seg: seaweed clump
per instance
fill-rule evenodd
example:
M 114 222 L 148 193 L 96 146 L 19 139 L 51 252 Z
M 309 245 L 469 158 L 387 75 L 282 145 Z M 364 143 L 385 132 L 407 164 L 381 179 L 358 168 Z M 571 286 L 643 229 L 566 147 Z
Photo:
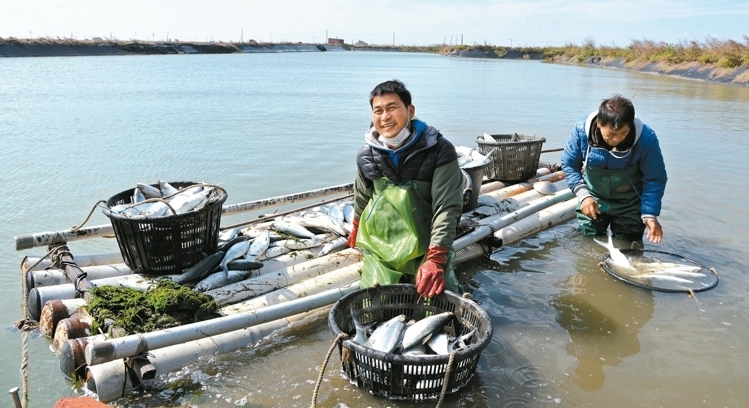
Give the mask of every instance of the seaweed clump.
M 203 294 L 169 280 L 161 280 L 151 289 L 144 293 L 130 288 L 107 286 L 96 287 L 91 290 L 91 299 L 87 310 L 94 320 L 91 329 L 93 333 L 103 332 L 112 327 L 119 327 L 125 331 L 121 335 L 126 335 L 164 329 L 194 322 L 210 319 L 218 307 L 210 296 Z

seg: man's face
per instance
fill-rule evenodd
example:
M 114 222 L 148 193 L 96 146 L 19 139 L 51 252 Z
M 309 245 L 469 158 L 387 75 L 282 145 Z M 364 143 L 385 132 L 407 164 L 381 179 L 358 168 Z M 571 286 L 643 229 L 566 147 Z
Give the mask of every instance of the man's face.
M 407 107 L 396 93 L 386 93 L 386 94 L 375 96 L 372 101 L 372 121 L 377 132 L 384 137 L 389 139 L 394 137 L 408 124 L 414 113 L 415 109 L 413 105 Z
M 630 129 L 629 125 L 625 125 L 617 129 L 610 125 L 604 125 L 606 126 L 597 125 L 605 142 L 610 146 L 614 147 L 620 144 L 626 137 L 629 133 Z

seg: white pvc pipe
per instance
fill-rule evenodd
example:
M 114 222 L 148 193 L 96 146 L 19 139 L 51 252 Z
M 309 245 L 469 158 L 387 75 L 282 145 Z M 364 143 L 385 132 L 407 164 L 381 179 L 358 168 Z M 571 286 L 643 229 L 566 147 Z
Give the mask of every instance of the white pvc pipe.
M 48 269 L 44 270 L 38 270 L 27 272 L 27 286 L 29 290 L 35 287 L 43 287 L 70 283 L 65 272 L 59 269 Z M 123 276 L 132 274 L 132 270 L 124 263 L 88 266 L 80 267 L 81 270 L 86 273 L 87 280 L 94 280 L 106 278 Z
M 34 288 L 29 292 L 28 299 L 28 310 L 29 316 L 33 321 L 38 321 L 40 317 L 42 307 L 47 301 L 57 299 L 74 299 L 76 294 L 75 285 L 71 284 L 65 284 Z M 155 282 L 147 279 L 140 275 L 134 274 L 122 276 L 106 278 L 90 281 L 91 285 L 96 287 L 109 285 L 119 287 L 128 287 L 139 291 L 144 292 L 153 286 Z
M 149 351 L 148 361 L 153 365 L 156 377 L 178 370 L 202 357 L 225 353 L 255 344 L 264 338 L 273 333 L 286 328 L 290 329 L 311 319 L 321 318 L 328 313 L 330 306 L 326 306 L 318 309 L 231 332 L 217 335 Z M 87 387 L 96 393 L 100 402 L 107 403 L 129 394 L 133 389 L 123 359 L 117 359 L 112 361 L 87 367 L 88 376 Z
M 35 233 L 15 237 L 16 250 L 29 249 L 35 247 L 45 246 L 56 243 L 67 242 L 103 236 L 114 236 L 114 230 L 110 223 L 96 226 L 84 227 L 74 231 L 70 229 Z M 222 214 L 233 214 L 251 211 L 273 206 L 283 205 L 344 192 L 353 192 L 353 182 L 342 185 L 334 186 L 265 199 L 223 206 Z
M 121 263 L 124 262 L 123 258 L 120 252 L 113 252 L 109 253 L 84 255 L 75 255 L 74 260 L 79 267 L 83 267 Z M 25 256 L 21 263 L 21 269 L 24 271 L 35 270 L 42 270 L 51 267 L 52 263 L 50 259 L 46 258 L 40 261 L 41 256 Z M 28 269 L 32 266 L 35 266 L 31 269 Z
M 560 203 L 559 203 L 538 212 L 519 221 L 496 232 L 494 236 L 502 240 L 502 245 L 509 245 L 517 242 L 529 236 L 555 225 L 565 222 L 574 218 L 577 201 L 576 197 Z
M 349 287 L 342 289 L 330 289 L 323 292 L 256 310 L 184 325 L 162 330 L 126 336 L 98 343 L 88 345 L 85 352 L 87 365 L 91 366 L 122 358 L 136 356 L 143 352 L 233 331 L 312 310 L 333 303 L 346 294 L 355 291 L 359 287 Z M 351 266 L 342 269 L 351 268 Z
M 526 205 L 506 215 L 497 215 L 488 217 L 480 221 L 481 226 L 476 227 L 472 232 L 458 239 L 454 243 L 454 248 L 458 250 L 462 249 L 471 244 L 473 244 L 491 235 L 493 232 L 518 222 L 520 220 L 558 203 L 568 200 L 575 196 L 570 189 L 566 188 L 551 195 L 542 196 L 536 193 L 540 197 L 530 202 Z
M 240 302 L 307 279 L 324 274 L 361 261 L 363 256 L 359 250 L 347 248 L 347 249 L 305 262 L 270 272 L 248 279 L 205 292 L 208 295 L 212 297 L 217 304 L 224 305 Z
M 301 300 L 306 296 L 323 292 L 328 288 L 341 286 L 359 280 L 360 276 L 359 271 L 363 263 L 360 262 L 338 269 L 317 277 L 308 279 L 248 300 L 236 304 L 225 306 L 217 311 L 223 316 L 246 313 L 273 305 L 282 304 L 285 302 Z

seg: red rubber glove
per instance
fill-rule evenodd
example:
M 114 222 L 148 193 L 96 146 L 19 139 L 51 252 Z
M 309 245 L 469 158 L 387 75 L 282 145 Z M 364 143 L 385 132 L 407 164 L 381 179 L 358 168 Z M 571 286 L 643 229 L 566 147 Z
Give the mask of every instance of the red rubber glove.
M 445 267 L 449 250 L 435 245 L 430 245 L 426 257 L 425 262 L 420 266 L 416 276 L 415 282 L 417 287 L 418 294 L 427 298 L 431 298 L 440 294 L 444 291 L 445 283 Z
M 353 249 L 356 245 L 356 240 L 358 232 L 359 220 L 357 219 L 353 219 L 352 223 L 353 227 L 351 232 L 348 237 L 348 247 Z

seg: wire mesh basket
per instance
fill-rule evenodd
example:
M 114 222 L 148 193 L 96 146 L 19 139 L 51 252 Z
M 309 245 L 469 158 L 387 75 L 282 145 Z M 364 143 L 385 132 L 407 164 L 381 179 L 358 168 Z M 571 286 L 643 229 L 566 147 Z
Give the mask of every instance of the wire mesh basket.
M 219 193 L 218 197 L 200 209 L 182 214 L 151 218 L 143 218 L 135 219 L 103 209 L 104 214 L 110 219 L 123 258 L 127 266 L 140 273 L 155 275 L 176 274 L 200 261 L 204 253 L 213 254 L 217 249 L 222 207 L 228 196 L 224 189 L 214 186 Z M 116 205 L 132 203 L 133 189 L 128 189 L 112 197 L 106 202 L 109 208 Z M 177 189 L 181 189 L 201 183 L 185 182 L 168 183 Z M 158 184 L 152 186 L 158 188 Z
M 455 352 L 452 367 L 448 367 L 449 355 L 405 355 L 381 352 L 347 339 L 338 344 L 343 371 L 352 384 L 373 394 L 401 400 L 420 401 L 440 398 L 447 372 L 451 371 L 447 378 L 447 394 L 454 393 L 467 384 L 475 372 L 481 352 L 491 341 L 493 330 L 488 314 L 472 301 L 447 291 L 431 299 L 422 298 L 416 293 L 415 286 L 410 284 L 395 284 L 363 289 L 346 295 L 335 304 L 329 314 L 329 324 L 336 336 L 344 332 L 352 338 L 355 331 L 352 316 L 354 312 L 362 325 L 384 321 L 404 313 L 407 319 L 419 320 L 431 315 L 449 311 L 456 317 L 444 328 L 450 335 L 457 336 L 476 329 L 473 342 Z
M 478 136 L 476 140 L 478 144 L 480 153 L 491 156 L 493 161 L 485 170 L 486 178 L 504 181 L 520 181 L 527 180 L 535 176 L 539 163 L 542 147 L 546 139 L 541 137 L 514 134 L 497 134 Z M 490 136 L 494 141 L 487 141 L 485 136 Z

